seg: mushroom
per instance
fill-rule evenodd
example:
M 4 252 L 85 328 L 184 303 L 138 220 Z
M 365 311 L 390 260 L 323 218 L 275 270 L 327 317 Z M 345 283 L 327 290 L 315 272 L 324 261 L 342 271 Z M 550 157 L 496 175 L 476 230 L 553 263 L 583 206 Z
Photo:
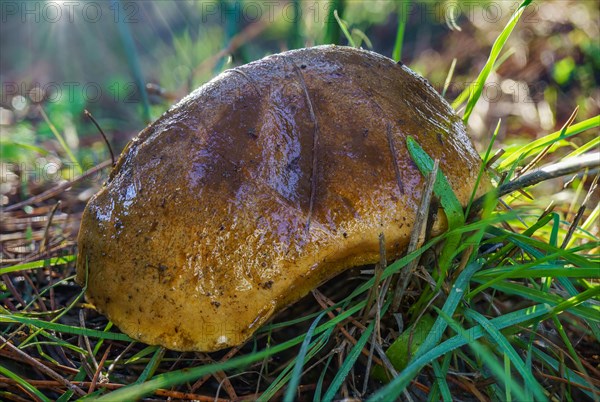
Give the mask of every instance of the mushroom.
M 465 205 L 473 189 L 481 161 L 465 131 L 464 124 L 427 81 L 402 64 L 370 51 L 339 46 L 320 46 L 281 53 L 226 71 L 188 95 L 132 140 L 124 150 L 104 187 L 90 200 L 83 215 L 78 242 L 77 282 L 87 285 L 86 298 L 125 333 L 139 341 L 181 351 L 213 351 L 243 343 L 276 312 L 306 295 L 309 291 L 348 268 L 379 261 L 379 233 L 385 234 L 388 255 L 398 257 L 405 251 L 425 181 L 406 149 L 406 137 L 413 136 L 432 158 L 440 159 L 440 169 L 447 177 L 459 200 Z

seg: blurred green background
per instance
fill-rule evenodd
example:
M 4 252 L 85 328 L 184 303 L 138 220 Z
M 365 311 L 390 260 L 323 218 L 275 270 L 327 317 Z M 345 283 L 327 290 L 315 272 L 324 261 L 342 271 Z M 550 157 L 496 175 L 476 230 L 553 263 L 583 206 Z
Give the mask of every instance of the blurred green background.
M 450 103 L 478 75 L 489 54 L 492 44 L 520 2 L 510 1 L 431 2 L 427 1 L 282 1 L 214 1 L 1 1 L 0 112 L 2 179 L 2 205 L 18 201 L 37 189 L 18 185 L 29 165 L 57 164 L 56 175 L 45 175 L 53 181 L 72 178 L 74 173 L 64 144 L 85 169 L 109 158 L 108 151 L 96 128 L 82 111 L 89 110 L 106 133 L 117 154 L 140 129 L 162 114 L 170 105 L 223 70 L 288 49 L 330 43 L 345 45 L 349 43 L 334 15 L 334 9 L 347 26 L 355 44 L 390 57 L 401 55 L 401 60 L 429 80 L 441 92 L 454 59 L 456 63 L 452 82 L 444 96 Z M 598 82 L 600 78 L 599 14 L 597 1 L 586 1 L 542 1 L 530 3 L 504 49 L 501 66 L 488 78 L 488 85 L 469 122 L 469 131 L 481 149 L 485 148 L 498 119 L 502 119 L 498 148 L 507 143 L 525 142 L 560 128 L 578 105 L 577 122 L 600 113 Z M 401 50 L 397 47 L 399 26 L 404 26 Z M 62 146 L 49 121 L 64 140 Z

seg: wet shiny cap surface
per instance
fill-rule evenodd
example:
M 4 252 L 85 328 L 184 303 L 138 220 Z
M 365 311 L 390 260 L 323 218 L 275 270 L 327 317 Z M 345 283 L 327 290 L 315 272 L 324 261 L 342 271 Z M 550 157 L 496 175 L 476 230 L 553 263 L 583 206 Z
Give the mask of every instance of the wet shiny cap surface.
M 461 203 L 467 204 L 481 163 L 458 116 L 424 79 L 390 59 L 369 51 L 337 46 L 321 46 L 282 53 L 227 71 L 188 95 L 142 132 L 124 150 L 106 185 L 91 199 L 84 213 L 79 236 L 78 283 L 87 283 L 87 299 L 131 338 L 177 350 L 213 351 L 244 342 L 277 311 L 302 297 L 316 286 L 348 268 L 378 261 L 378 237 L 383 231 L 390 256 L 401 256 L 408 242 L 424 181 L 407 152 L 405 138 L 412 135 L 432 158 L 440 159 L 440 169 L 446 174 Z

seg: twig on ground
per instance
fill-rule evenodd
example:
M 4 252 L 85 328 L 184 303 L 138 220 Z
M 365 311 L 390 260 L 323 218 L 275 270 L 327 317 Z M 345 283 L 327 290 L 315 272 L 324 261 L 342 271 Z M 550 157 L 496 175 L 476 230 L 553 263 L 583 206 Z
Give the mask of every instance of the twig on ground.
M 594 174 L 598 172 L 600 168 L 600 152 L 593 152 L 548 165 L 541 168 L 500 186 L 494 191 L 498 198 L 511 193 L 517 190 L 537 184 L 544 181 L 559 177 L 584 171 L 590 168 L 590 173 Z M 482 208 L 486 194 L 477 199 L 472 206 L 471 215 L 475 214 Z

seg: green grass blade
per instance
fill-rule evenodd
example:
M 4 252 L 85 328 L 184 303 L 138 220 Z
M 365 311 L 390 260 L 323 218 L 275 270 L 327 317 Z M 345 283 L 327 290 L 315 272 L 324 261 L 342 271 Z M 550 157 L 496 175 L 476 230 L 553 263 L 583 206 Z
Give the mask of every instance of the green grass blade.
M 434 193 L 439 198 L 447 218 L 448 226 L 450 230 L 464 225 L 465 219 L 464 212 L 462 207 L 443 172 L 439 168 L 434 186 Z M 407 148 L 411 157 L 424 177 L 428 177 L 434 166 L 434 161 L 423 149 L 412 136 L 407 136 L 406 140 Z M 461 238 L 460 234 L 450 234 L 447 239 L 441 254 L 439 263 L 440 267 L 438 281 L 438 286 L 440 285 L 449 267 L 458 247 Z
M 546 401 L 547 399 L 544 393 L 544 388 L 540 385 L 531 372 L 525 365 L 516 351 L 503 334 L 482 315 L 474 310 L 466 309 L 464 313 L 466 317 L 478 323 L 490 336 L 494 340 L 501 350 L 510 361 L 511 365 L 514 366 L 526 382 L 527 389 L 533 393 L 537 401 Z
M 283 369 L 279 375 L 260 396 L 257 400 L 257 402 L 266 402 L 272 400 L 279 390 L 289 382 L 292 376 L 293 369 L 296 365 L 298 358 L 295 358 Z M 303 360 L 304 364 L 314 357 L 327 343 L 330 337 L 331 333 L 333 333 L 334 327 L 332 327 L 322 334 L 314 341 L 310 343 L 306 356 Z M 297 388 L 290 388 L 295 390 Z
M 569 337 L 558 316 L 554 315 L 552 318 L 558 332 L 570 355 L 572 359 L 575 363 L 579 371 L 589 377 L 589 374 L 583 365 L 580 358 L 575 350 Z
M 9 147 L 13 147 L 20 148 L 26 151 L 31 151 L 43 156 L 46 156 L 51 153 L 47 150 L 37 146 L 25 143 L 13 141 L 8 139 L 0 138 L 0 149 L 2 149 L 6 152 Z
M 143 74 L 141 68 L 139 57 L 129 25 L 124 18 L 119 18 L 117 22 L 118 31 L 124 48 L 128 65 L 133 77 L 141 98 L 143 118 L 146 123 L 150 123 L 151 119 L 150 114 L 150 104 Z M 115 9 L 121 10 L 122 5 L 120 0 L 111 0 L 112 6 Z
M 149 362 L 146 366 L 141 374 L 135 382 L 137 384 L 143 383 L 149 378 L 151 378 L 156 370 L 159 366 L 164 356 L 166 350 L 162 347 L 154 346 L 155 351 L 152 357 Z
M 59 342 L 55 340 L 53 341 L 41 341 L 31 342 L 24 346 L 19 344 L 19 349 L 24 350 L 27 348 L 34 346 L 36 347 L 39 345 L 49 345 L 54 346 L 58 348 L 62 348 L 71 350 L 79 354 L 84 354 L 88 352 L 84 349 L 83 349 L 76 345 L 74 345 L 64 341 Z
M 47 294 L 50 290 L 55 289 L 60 286 L 66 284 L 70 281 L 73 281 L 77 275 L 71 275 L 64 278 L 47 286 L 43 289 L 37 294 L 27 303 L 23 309 L 23 311 L 28 311 L 28 315 L 33 315 L 37 314 L 32 311 L 30 311 L 31 307 L 35 305 L 39 300 L 43 296 Z M 62 308 L 63 311 L 67 309 L 69 306 Z M 56 265 L 61 265 L 60 263 Z M 52 311 L 48 313 L 53 313 Z
M 78 372 L 73 379 L 72 382 L 75 382 L 84 381 L 87 375 L 87 374 L 83 366 L 81 366 Z M 68 390 L 55 401 L 57 402 L 68 402 L 71 398 L 73 396 L 74 392 L 73 390 Z
M 464 223 L 464 216 L 462 207 L 443 172 L 439 169 L 434 186 L 434 193 L 439 197 L 445 212 L 448 219 L 448 224 L 450 229 L 460 226 Z M 433 169 L 434 161 L 423 149 L 412 136 L 407 136 L 406 140 L 407 148 L 413 160 L 424 177 L 427 177 Z
M 22 378 L 8 369 L 1 365 L 0 366 L 0 374 L 1 374 L 17 382 L 20 386 L 26 390 L 32 395 L 36 396 L 40 400 L 44 402 L 48 402 L 52 401 L 48 398 L 37 389 L 30 384 Z
M 516 382 L 510 372 L 510 367 L 508 367 L 504 370 L 491 350 L 480 343 L 476 341 L 472 341 L 467 344 L 484 362 L 494 374 L 495 377 L 502 381 L 505 385 L 505 396 L 504 400 L 509 401 L 511 398 L 512 394 L 516 394 L 519 401 L 524 401 L 529 400 L 526 391 Z M 440 316 L 452 327 L 452 329 L 465 339 L 470 340 L 469 335 L 466 330 L 461 327 L 456 321 L 442 311 L 436 308 L 439 312 Z
M 466 125 L 476 104 L 480 97 L 487 79 L 503 47 L 525 9 L 531 2 L 531 0 L 524 0 L 519 6 L 507 24 L 494 43 L 487 61 L 475 82 L 464 113 L 463 120 Z
M 498 229 L 494 228 L 490 230 L 496 231 L 494 241 L 498 242 L 506 240 L 512 240 L 507 242 L 508 243 L 495 253 L 495 255 L 488 259 L 488 264 L 492 264 L 495 262 L 500 260 L 516 247 L 518 247 L 516 243 L 512 241 L 514 233 L 509 231 L 505 231 L 502 229 Z M 552 219 L 552 215 L 549 214 L 539 218 L 534 224 L 525 230 L 522 234 L 518 235 L 524 238 L 526 237 L 530 237 L 539 229 L 543 227 Z
M 338 12 L 339 11 L 335 10 L 334 9 L 333 14 L 341 30 L 348 41 L 349 45 L 355 48 L 357 47 L 351 35 L 348 30 L 346 23 L 339 17 Z
M 324 311 L 314 320 L 306 334 L 306 336 L 301 346 L 292 374 L 289 384 L 284 397 L 284 402 L 293 402 L 299 384 L 302 371 L 305 361 L 305 357 L 313 334 L 316 327 L 319 322 L 323 317 L 327 313 Z
M 14 314 L 8 315 L 4 314 L 0 314 L 0 322 L 16 322 L 34 327 L 34 328 L 60 332 L 69 334 L 82 335 L 94 338 L 115 340 L 116 341 L 132 342 L 133 340 L 124 334 L 114 333 L 104 333 L 106 332 L 90 329 L 77 327 L 34 319 L 21 316 Z
M 560 217 L 557 213 L 552 213 L 553 223 L 549 239 L 549 244 L 550 244 L 555 247 L 559 246 L 558 245 L 558 235 L 560 227 Z
M 323 397 L 323 401 L 328 402 L 334 399 L 335 395 L 353 366 L 367 342 L 374 328 L 375 321 L 372 321 L 363 333 L 357 342 L 351 350 L 333 380 L 330 386 Z
M 442 311 L 451 316 L 453 315 L 459 303 L 463 298 L 471 278 L 476 271 L 481 268 L 481 262 L 474 262 L 466 266 L 453 285 L 449 295 L 444 304 Z M 429 335 L 415 354 L 414 360 L 415 359 L 421 356 L 427 351 L 433 348 L 440 340 L 447 327 L 447 323 L 440 317 L 438 317 L 435 322 L 431 330 Z
M 75 168 L 78 175 L 84 172 L 79 162 L 56 127 L 54 125 L 49 118 L 42 107 L 40 105 L 39 110 L 43 118 L 47 124 L 50 130 L 53 134 L 67 155 L 69 159 Z
M 597 264 L 591 265 L 593 266 L 577 268 L 564 267 L 564 265 L 550 265 L 536 266 L 523 270 L 515 271 L 513 267 L 501 267 L 488 270 L 484 272 L 480 272 L 481 276 L 476 277 L 482 279 L 501 275 L 506 279 L 525 278 L 539 278 L 548 277 L 555 278 L 559 277 L 574 278 L 589 278 L 600 279 L 600 271 Z
M 420 371 L 424 366 L 443 355 L 463 346 L 484 336 L 485 332 L 482 327 L 478 325 L 468 330 L 466 338 L 464 336 L 458 335 L 445 341 L 439 345 L 428 350 L 424 348 L 419 350 L 427 350 L 421 356 L 415 357 L 403 371 L 388 384 L 380 389 L 368 399 L 372 401 L 384 402 L 397 399 L 410 382 Z M 525 323 L 548 314 L 552 312 L 552 307 L 543 304 L 534 306 L 503 315 L 489 321 L 499 330 Z
M 600 115 L 598 115 L 576 124 L 569 126 L 564 132 L 560 130 L 528 143 L 526 145 L 517 147 L 519 149 L 511 149 L 511 147 L 507 147 L 506 150 L 508 155 L 502 160 L 498 166 L 498 169 L 502 170 L 511 166 L 520 159 L 524 158 L 532 152 L 540 148 L 542 148 L 561 140 L 569 138 L 587 130 L 599 127 L 600 125 Z
M 588 151 L 596 149 L 600 146 L 600 136 L 596 136 L 596 137 L 589 141 L 585 144 L 580 146 L 575 150 L 565 156 L 564 159 L 568 159 L 569 158 L 578 156 L 583 154 Z
M 494 285 L 493 288 L 509 295 L 514 295 L 528 299 L 535 302 L 544 303 L 557 307 L 565 300 L 560 296 L 548 293 L 543 291 L 519 284 L 510 282 L 499 282 Z M 589 289 L 574 297 L 577 299 L 569 298 L 574 303 L 571 305 L 562 305 L 559 310 L 563 310 L 568 308 L 571 313 L 587 320 L 596 321 L 600 313 L 600 307 L 588 303 L 584 303 L 586 299 L 578 303 L 578 297 L 591 290 Z M 474 278 L 474 281 L 480 281 Z
M 464 102 L 468 100 L 471 93 L 471 86 L 467 86 L 455 99 L 451 104 L 451 105 L 454 110 L 458 110 L 458 109 Z M 509 50 L 502 54 L 494 65 L 493 71 L 496 71 L 514 52 L 511 48 Z
M 70 256 L 48 258 L 50 259 L 33 261 L 17 265 L 7 267 L 3 268 L 0 268 L 0 275 L 32 269 L 36 269 L 43 268 L 47 266 L 51 266 L 62 265 L 72 262 L 76 260 L 76 255 L 68 255 Z
M 406 1 L 402 2 L 398 2 L 399 9 L 398 14 L 398 27 L 394 44 L 392 55 L 393 60 L 397 62 L 401 60 L 405 29 L 408 16 L 408 12 L 406 12 L 410 6 L 410 1 Z
M 325 21 L 324 40 L 324 44 L 339 44 L 341 38 L 341 34 L 340 25 L 336 21 L 334 15 L 334 11 L 336 11 L 340 14 L 344 15 L 345 4 L 345 0 L 332 0 L 328 2 L 327 10 L 328 8 L 327 16 Z
M 305 335 L 301 335 L 297 337 L 280 344 L 274 345 L 265 350 L 259 351 L 249 355 L 242 356 L 218 363 L 196 367 L 189 369 L 179 370 L 157 375 L 152 379 L 141 384 L 133 384 L 122 388 L 98 399 L 103 401 L 126 400 L 134 400 L 151 393 L 158 388 L 167 388 L 177 384 L 195 380 L 200 377 L 223 370 L 242 367 L 276 354 L 293 347 L 303 342 Z M 347 310 L 339 314 L 334 318 L 316 328 L 314 332 L 315 335 L 320 334 L 327 331 L 346 319 L 364 308 L 365 301 L 361 301 Z
M 385 353 L 394 367 L 398 371 L 402 371 L 416 351 L 418 351 L 422 344 L 427 338 L 432 328 L 435 321 L 431 315 L 425 314 L 415 323 L 401 333 L 388 348 Z M 372 372 L 373 378 L 385 382 L 389 381 L 388 376 L 383 366 L 374 366 Z
M 582 386 L 581 390 L 589 396 L 590 400 L 594 399 L 594 394 L 584 388 L 590 387 L 596 395 L 600 394 L 600 389 L 592 384 L 572 370 L 560 362 L 534 346 L 532 349 L 532 353 L 555 371 L 569 381 Z
M 265 325 L 256 332 L 260 333 L 272 331 L 276 329 L 298 324 L 312 319 L 320 315 L 322 311 L 331 311 L 336 307 L 332 306 L 325 310 L 319 311 L 297 318 L 290 320 Z
M 432 366 L 436 379 L 436 384 L 441 394 L 443 402 L 452 402 L 453 400 L 452 395 L 447 383 L 446 378 L 446 373 L 443 372 L 440 364 L 436 361 L 432 361 Z
M 454 73 L 456 65 L 457 59 L 455 58 L 454 57 L 447 75 L 446 80 L 445 80 L 443 89 L 442 90 L 441 95 L 444 99 L 449 86 L 452 80 Z
M 579 230 L 586 231 L 590 229 L 600 218 L 600 204 L 597 204 L 595 207 L 583 223 L 579 226 Z M 573 236 L 565 248 L 570 249 L 574 243 L 577 240 L 577 236 Z M 595 240 L 598 237 L 593 236 Z
M 447 387 L 447 383 L 446 379 L 448 375 L 450 364 L 453 360 L 452 358 L 452 354 L 449 353 L 444 356 L 442 365 L 440 367 L 436 360 L 432 361 L 432 367 L 436 376 L 436 382 L 434 383 L 430 393 L 428 396 L 428 402 L 432 402 L 439 401 L 443 393 L 447 393 L 443 389 L 443 387 Z M 439 366 L 439 370 L 435 369 L 436 365 Z M 440 373 L 442 377 L 436 373 Z
M 294 366 L 295 368 L 298 361 L 297 356 L 286 366 L 280 370 L 280 374 L 273 380 L 265 391 L 263 391 L 256 401 L 259 402 L 267 402 L 273 399 L 276 394 L 288 383 L 292 377 Z M 320 351 L 327 341 L 333 329 L 333 328 L 317 337 L 317 339 L 310 343 L 307 349 L 307 352 L 303 359 L 303 365 L 315 356 L 316 352 Z M 289 389 L 285 392 L 290 392 Z
M 136 400 L 160 388 L 168 388 L 174 385 L 195 380 L 205 375 L 212 374 L 218 371 L 246 366 L 253 363 L 292 347 L 302 342 L 305 337 L 299 336 L 291 340 L 271 347 L 269 349 L 260 351 L 253 354 L 242 356 L 223 362 L 195 367 L 190 369 L 178 370 L 157 375 L 152 379 L 141 384 L 135 384 L 124 387 L 98 398 L 98 401 Z
M 498 133 L 500 128 L 501 120 L 498 120 L 498 122 L 490 140 L 487 148 L 482 162 L 480 166 L 478 174 L 475 185 L 473 189 L 463 216 L 468 217 L 473 203 L 475 199 L 477 192 L 481 182 L 482 178 L 484 178 L 486 164 L 489 160 L 492 150 L 493 145 L 496 141 Z
M 313 402 L 321 402 L 321 394 L 326 373 L 333 357 L 334 357 L 334 354 L 330 354 L 323 368 L 316 385 Z
M 293 0 L 291 4 L 293 5 L 294 11 L 294 16 L 292 20 L 289 25 L 290 32 L 288 36 L 287 43 L 289 49 L 295 49 L 303 47 L 304 41 L 302 31 L 302 24 L 303 20 L 301 17 L 301 4 L 300 0 Z
M 358 43 L 356 43 L 356 44 L 358 48 L 362 47 L 362 43 L 364 42 L 364 43 L 368 49 L 373 50 L 373 45 L 371 41 L 368 37 L 364 32 L 357 28 L 353 28 L 351 32 L 351 35 L 354 39 L 354 37 L 358 37 Z
M 490 287 L 491 287 L 515 274 L 537 266 L 539 266 L 546 262 L 558 260 L 564 257 L 571 257 L 577 249 L 589 249 L 597 247 L 599 245 L 594 243 L 589 243 L 579 247 L 568 250 L 558 249 L 559 250 L 545 256 L 541 256 L 535 260 L 528 263 L 523 264 L 514 267 L 512 271 L 506 272 L 491 278 L 488 282 L 484 283 L 469 293 L 469 298 L 472 298 L 476 294 Z
M 553 312 L 557 314 L 564 311 L 571 310 L 584 303 L 588 300 L 598 297 L 600 294 L 600 285 L 595 285 L 584 291 L 561 302 L 556 306 L 554 307 Z M 597 312 L 593 321 L 597 322 L 599 321 L 598 317 L 600 317 L 600 307 L 596 304 L 589 304 L 590 308 L 596 310 Z
M 446 233 L 431 239 L 420 248 L 409 254 L 397 260 L 386 268 L 382 274 L 380 280 L 383 280 L 398 272 L 407 264 L 411 261 L 417 258 L 446 238 L 451 232 Z M 453 230 L 454 232 L 461 233 L 476 231 L 507 220 L 512 218 L 517 215 L 515 211 L 508 211 L 500 215 L 493 216 L 470 223 Z M 356 297 L 367 291 L 375 285 L 375 280 L 373 276 L 356 289 L 345 299 L 340 303 L 351 300 Z
M 147 356 L 155 352 L 157 347 L 155 346 L 147 346 L 129 358 L 124 362 L 125 365 L 138 363 Z
M 511 376 L 511 362 L 509 358 L 506 354 L 503 355 L 504 359 L 504 377 L 507 378 Z M 505 382 L 505 393 L 506 399 L 504 399 L 508 402 L 512 402 L 511 390 L 509 384 L 509 382 Z M 524 396 L 524 400 L 532 400 L 531 395 L 530 393 L 526 393 Z M 525 390 L 522 391 L 526 392 Z

